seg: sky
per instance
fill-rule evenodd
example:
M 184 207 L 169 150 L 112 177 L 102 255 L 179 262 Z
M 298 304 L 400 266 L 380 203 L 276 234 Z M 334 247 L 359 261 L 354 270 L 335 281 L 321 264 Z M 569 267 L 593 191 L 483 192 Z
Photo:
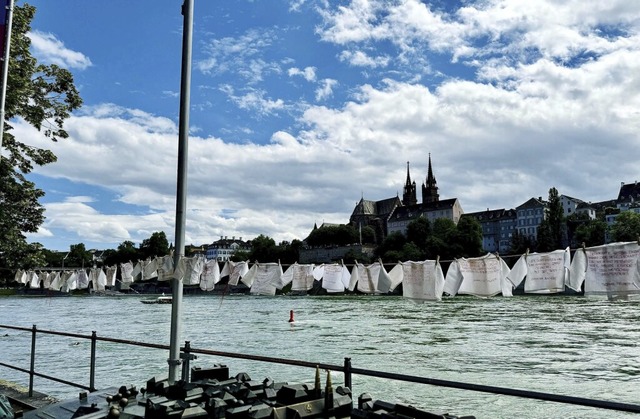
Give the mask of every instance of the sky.
M 592 202 L 616 198 L 621 184 L 640 179 L 640 6 L 627 0 L 484 0 L 480 1 L 356 0 L 195 0 L 185 244 L 204 245 L 226 236 L 250 240 L 263 233 L 278 242 L 305 238 L 316 223 L 347 223 L 357 201 L 401 197 L 409 161 L 411 177 L 420 186 L 426 179 L 430 154 L 441 199 L 458 198 L 464 212 L 517 207 L 532 197 L 547 197 L 552 186 L 565 195 Z M 124 241 L 140 242 L 161 230 L 174 242 L 182 31 L 181 0 L 29 0 L 37 9 L 30 34 L 33 54 L 39 61 L 69 68 L 85 104 L 64 123 L 70 137 L 54 144 L 21 120 L 10 121 L 15 135 L 26 144 L 53 150 L 59 161 L 35 170 L 30 177 L 45 193 L 46 220 L 38 232 L 27 237 L 51 250 L 68 250 L 70 245 L 84 243 L 87 248 L 115 248 Z

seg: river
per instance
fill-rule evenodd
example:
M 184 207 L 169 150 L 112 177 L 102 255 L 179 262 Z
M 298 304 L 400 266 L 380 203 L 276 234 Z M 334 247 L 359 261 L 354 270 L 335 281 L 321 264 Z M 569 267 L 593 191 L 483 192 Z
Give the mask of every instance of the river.
M 379 370 L 449 380 L 638 404 L 640 377 L 640 302 L 612 302 L 576 296 L 519 296 L 484 299 L 458 296 L 436 303 L 416 304 L 401 297 L 355 296 L 318 297 L 189 295 L 184 297 L 182 335 L 193 347 L 342 365 L 344 357 L 351 357 L 353 367 Z M 90 335 L 95 330 L 98 336 L 169 344 L 171 305 L 140 304 L 140 297 L 67 297 L 61 298 L 9 296 L 0 298 L 0 323 Z M 353 385 L 354 398 L 365 392 L 380 400 L 409 404 L 430 411 L 489 418 L 603 418 L 632 416 L 624 413 L 570 405 L 354 376 Z M 96 388 L 134 384 L 140 388 L 152 376 L 167 376 L 167 351 L 98 342 Z M 36 371 L 88 385 L 90 341 L 38 334 Z M 311 369 L 200 355 L 191 365 L 206 367 L 218 362 L 228 365 L 232 375 L 245 371 L 254 379 L 313 383 L 314 373 Z M 0 357 L 3 362 L 29 369 L 30 333 L 0 328 Z M 77 396 L 79 390 L 36 377 L 35 390 L 63 399 Z M 28 385 L 28 375 L 0 366 L 0 378 Z M 334 386 L 343 384 L 342 373 L 332 374 Z M 296 321 L 289 324 L 289 310 L 294 310 Z

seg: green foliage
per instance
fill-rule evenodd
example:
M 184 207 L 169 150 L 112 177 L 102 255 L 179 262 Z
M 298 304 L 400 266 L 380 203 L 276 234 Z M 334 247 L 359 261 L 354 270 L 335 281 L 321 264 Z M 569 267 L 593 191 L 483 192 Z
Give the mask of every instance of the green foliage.
M 67 256 L 66 255 L 65 267 L 88 267 L 92 266 L 92 254 L 85 247 L 84 243 L 79 243 L 71 246 L 70 245 L 70 249 Z
M 410 222 L 407 227 L 407 241 L 412 243 L 425 255 L 427 254 L 428 244 L 428 240 L 431 234 L 431 226 L 428 220 L 424 217 L 420 217 Z
M 314 247 L 329 246 L 333 245 L 340 246 L 357 243 L 359 242 L 359 233 L 357 229 L 350 225 L 340 225 L 336 226 L 330 225 L 332 226 L 323 226 L 312 231 L 306 239 L 307 244 Z
M 386 237 L 381 244 L 381 245 L 376 248 L 375 254 L 385 262 L 393 263 L 403 259 L 403 255 L 402 251 L 406 241 L 405 236 L 399 232 L 393 232 Z
M 362 240 L 362 244 L 376 244 L 376 232 L 374 228 L 370 226 L 369 226 L 362 227 L 360 234 Z
M 616 242 L 635 241 L 640 237 L 640 214 L 630 211 L 626 211 L 621 213 L 616 217 L 615 222 L 611 227 L 610 231 L 612 240 Z
M 257 237 L 251 241 L 251 245 L 250 260 L 253 262 L 257 261 L 264 262 L 274 262 L 278 260 L 278 253 L 275 241 L 271 238 L 262 234 Z
M 69 136 L 62 126 L 71 112 L 81 106 L 82 101 L 74 85 L 71 73 L 55 65 L 40 65 L 30 52 L 31 41 L 27 35 L 35 12 L 35 7 L 25 4 L 14 7 L 10 56 L 5 107 L 5 130 L 2 143 L 4 155 L 0 163 L 0 266 L 11 269 L 41 266 L 46 263 L 40 243 L 28 244 L 24 233 L 36 232 L 44 220 L 44 209 L 38 200 L 45 194 L 24 176 L 33 170 L 34 165 L 40 166 L 57 161 L 55 155 L 49 150 L 36 148 L 23 143 L 11 133 L 12 129 L 10 121 L 15 118 L 22 118 L 53 141 Z
M 578 226 L 575 231 L 574 240 L 578 246 L 584 243 L 588 247 L 601 245 L 605 243 L 605 236 L 607 228 L 606 222 L 599 220 L 590 220 Z
M 482 238 L 482 227 L 479 221 L 471 217 L 462 217 L 457 224 L 453 242 L 456 246 L 456 251 L 459 251 L 459 255 L 463 257 L 476 257 L 482 255 L 483 251 Z
M 537 241 L 537 251 L 546 252 L 564 248 L 565 224 L 562 206 L 557 189 L 553 187 L 549 190 L 548 205 L 546 212 L 546 218 L 543 220 L 538 228 Z
M 153 232 L 149 239 L 144 239 L 140 245 L 139 254 L 141 259 L 145 259 L 154 257 L 159 256 L 164 256 L 169 254 L 169 243 L 166 236 L 165 232 Z
M 412 260 L 417 261 L 440 258 L 445 259 L 452 259 L 462 257 L 474 257 L 482 254 L 482 230 L 478 221 L 472 218 L 463 217 L 457 225 L 451 220 L 443 218 L 437 219 L 431 224 L 426 218 L 421 217 L 408 224 L 406 237 L 398 232 L 391 233 L 376 250 L 376 255 L 387 263 Z
M 527 235 L 521 235 L 516 228 L 511 239 L 510 252 L 514 254 L 522 254 L 528 251 L 532 251 L 536 248 L 536 244 L 534 240 L 530 239 Z

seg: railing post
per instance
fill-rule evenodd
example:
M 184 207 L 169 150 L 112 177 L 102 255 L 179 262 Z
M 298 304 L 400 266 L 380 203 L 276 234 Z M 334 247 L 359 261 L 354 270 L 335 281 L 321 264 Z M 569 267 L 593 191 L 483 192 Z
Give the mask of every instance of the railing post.
M 198 359 L 196 355 L 191 354 L 190 341 L 185 341 L 185 345 L 183 353 L 180 354 L 180 358 L 182 359 L 182 375 L 181 380 L 186 383 L 190 382 L 190 360 Z
M 36 339 L 37 329 L 35 323 L 32 327 L 32 335 L 31 350 L 30 369 L 29 376 L 30 374 L 29 383 L 28 396 L 33 398 L 33 387 L 35 367 L 35 361 Z
M 90 392 L 96 391 L 95 384 L 95 379 L 96 357 L 96 348 L 97 338 L 96 331 L 92 331 L 91 342 L 91 349 L 90 372 L 90 383 L 89 381 Z
M 352 373 L 351 358 L 345 356 L 344 361 L 344 377 L 345 387 L 347 387 L 351 390 L 353 395 L 352 382 Z

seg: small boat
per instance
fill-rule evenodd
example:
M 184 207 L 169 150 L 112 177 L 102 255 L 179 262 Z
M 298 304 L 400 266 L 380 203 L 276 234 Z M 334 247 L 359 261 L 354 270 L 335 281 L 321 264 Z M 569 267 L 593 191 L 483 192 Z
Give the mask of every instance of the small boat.
M 152 299 L 147 299 L 141 300 L 142 303 L 147 304 L 171 304 L 172 302 L 172 296 L 166 296 L 163 292 L 163 295 L 156 297 L 158 298 Z

